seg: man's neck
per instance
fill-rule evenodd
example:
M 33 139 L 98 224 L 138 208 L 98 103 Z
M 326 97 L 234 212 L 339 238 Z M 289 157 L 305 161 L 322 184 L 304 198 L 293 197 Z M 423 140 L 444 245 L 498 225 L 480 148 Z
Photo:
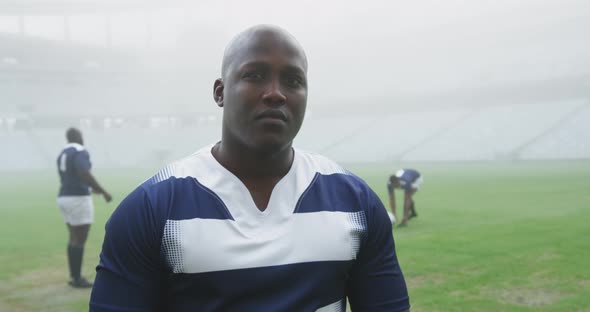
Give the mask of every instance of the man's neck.
M 226 144 L 223 140 L 212 147 L 212 153 L 219 163 L 235 175 L 242 180 L 252 180 L 282 177 L 287 174 L 292 164 L 294 157 L 294 153 L 291 144 L 279 149 L 273 150 L 258 150 L 252 149 L 236 144 Z

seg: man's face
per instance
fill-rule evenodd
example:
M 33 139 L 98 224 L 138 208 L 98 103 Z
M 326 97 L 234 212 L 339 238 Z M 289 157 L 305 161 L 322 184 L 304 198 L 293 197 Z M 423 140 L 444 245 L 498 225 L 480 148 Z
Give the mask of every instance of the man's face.
M 224 138 L 229 135 L 234 140 L 253 149 L 282 148 L 289 146 L 299 130 L 304 118 L 308 91 L 306 72 L 307 66 L 305 56 L 298 46 L 274 33 L 256 33 L 237 51 L 226 71 L 222 82 L 216 81 L 216 95 L 219 84 L 223 88 L 221 104 L 224 108 L 223 120 Z

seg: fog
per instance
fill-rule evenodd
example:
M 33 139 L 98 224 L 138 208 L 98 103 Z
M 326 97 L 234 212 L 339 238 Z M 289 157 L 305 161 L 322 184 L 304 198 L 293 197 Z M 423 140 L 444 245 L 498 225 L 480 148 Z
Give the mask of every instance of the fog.
M 85 132 L 89 146 L 99 151 L 95 157 L 98 166 L 123 167 L 141 164 L 157 166 L 219 139 L 220 110 L 212 100 L 212 82 L 219 76 L 222 52 L 233 35 L 252 25 L 266 23 L 282 26 L 294 35 L 304 47 L 310 63 L 308 115 L 296 144 L 345 162 L 380 162 L 434 160 L 567 159 L 590 158 L 590 43 L 590 1 L 553 1 L 537 0 L 515 1 L 301 1 L 287 4 L 270 1 L 220 1 L 197 4 L 193 1 L 114 1 L 0 0 L 0 136 L 3 148 L 16 144 L 23 145 L 20 151 L 37 151 L 38 159 L 23 160 L 19 153 L 5 154 L 4 168 L 50 168 L 63 142 L 63 131 L 70 126 L 78 126 Z M 137 155 L 115 160 L 107 150 L 121 148 L 147 135 L 151 141 L 136 143 Z

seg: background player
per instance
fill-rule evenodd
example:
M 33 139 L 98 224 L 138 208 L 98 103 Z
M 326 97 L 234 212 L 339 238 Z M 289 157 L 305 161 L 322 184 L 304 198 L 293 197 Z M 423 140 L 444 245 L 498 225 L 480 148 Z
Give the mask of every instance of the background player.
M 90 190 L 97 194 L 102 194 L 106 202 L 110 202 L 113 197 L 101 187 L 91 173 L 91 165 L 89 153 L 83 145 L 82 133 L 77 128 L 71 128 L 66 131 L 67 144 L 60 153 L 57 159 L 57 166 L 61 184 L 58 195 L 57 202 L 69 232 L 69 239 L 67 249 L 67 255 L 71 280 L 69 284 L 76 288 L 87 288 L 93 285 L 81 275 L 81 268 L 84 249 L 90 226 L 93 222 L 94 211 Z
M 402 227 L 407 225 L 408 220 L 414 217 L 417 217 L 417 214 L 413 197 L 422 183 L 423 179 L 420 173 L 414 169 L 400 169 L 395 174 L 390 176 L 388 180 L 387 186 L 389 198 L 390 209 L 394 216 L 394 220 L 397 220 L 395 196 L 394 188 L 404 189 L 403 212 L 403 218 L 401 222 L 398 226 Z

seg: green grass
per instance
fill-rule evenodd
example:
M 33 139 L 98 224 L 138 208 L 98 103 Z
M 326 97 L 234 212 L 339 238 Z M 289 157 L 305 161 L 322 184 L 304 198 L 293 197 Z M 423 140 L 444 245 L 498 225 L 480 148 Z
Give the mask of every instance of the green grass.
M 398 256 L 408 284 L 413 311 L 590 311 L 590 162 L 536 162 L 445 164 L 406 164 L 416 167 L 423 173 L 425 180 L 423 187 L 415 196 L 418 218 L 412 220 L 407 228 L 394 229 Z M 66 285 L 67 274 L 65 253 L 67 233 L 55 203 L 57 180 L 55 172 L 2 173 L 0 190 L 0 311 L 87 311 L 89 291 L 69 289 Z M 93 279 L 104 232 L 104 223 L 115 206 L 95 197 L 96 217 L 87 245 L 83 273 Z M 112 192 L 116 203 L 152 172 L 143 170 L 127 170 L 122 172 L 95 170 L 98 180 Z M 395 169 L 382 165 L 349 166 L 368 182 L 387 204 L 385 184 L 388 174 Z M 401 193 L 397 198 L 399 208 L 401 199 Z
M 0 311 L 87 311 L 90 291 L 73 289 L 66 285 L 68 278 L 66 251 L 68 233 L 56 204 L 58 182 L 57 171 L 44 171 L 42 172 L 1 172 L 3 178 L 0 184 L 0 265 Z M 91 229 L 86 246 L 82 273 L 93 280 L 104 233 L 104 224 L 122 198 L 150 175 L 151 171 L 142 170 L 108 171 L 95 170 L 95 174 L 102 185 L 111 192 L 114 198 L 113 203 L 107 204 L 99 197 L 94 197 L 95 209 L 95 222 Z

